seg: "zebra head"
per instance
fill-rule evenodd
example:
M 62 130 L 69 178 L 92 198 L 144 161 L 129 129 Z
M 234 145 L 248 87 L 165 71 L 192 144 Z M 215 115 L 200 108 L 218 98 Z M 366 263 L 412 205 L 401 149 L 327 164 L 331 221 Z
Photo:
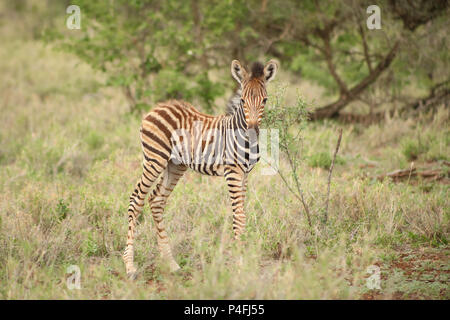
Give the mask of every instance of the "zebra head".
M 241 86 L 241 96 L 240 103 L 245 115 L 245 120 L 248 129 L 253 129 L 258 133 L 264 111 L 264 107 L 267 101 L 267 97 L 266 84 L 274 78 L 278 68 L 278 64 L 275 60 L 271 60 L 264 65 L 258 62 L 253 63 L 250 73 L 244 68 L 238 60 L 233 60 L 231 64 L 231 71 L 232 75 Z

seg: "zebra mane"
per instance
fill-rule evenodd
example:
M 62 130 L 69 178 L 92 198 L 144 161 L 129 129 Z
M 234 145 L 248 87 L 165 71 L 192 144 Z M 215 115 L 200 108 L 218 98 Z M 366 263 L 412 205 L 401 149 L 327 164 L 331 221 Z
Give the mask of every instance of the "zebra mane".
M 226 114 L 229 115 L 233 114 L 239 108 L 241 99 L 242 89 L 239 87 L 230 98 L 227 103 L 226 110 Z
M 251 77 L 254 78 L 258 78 L 263 76 L 264 74 L 264 66 L 262 63 L 258 62 L 254 62 L 252 65 L 251 70 Z

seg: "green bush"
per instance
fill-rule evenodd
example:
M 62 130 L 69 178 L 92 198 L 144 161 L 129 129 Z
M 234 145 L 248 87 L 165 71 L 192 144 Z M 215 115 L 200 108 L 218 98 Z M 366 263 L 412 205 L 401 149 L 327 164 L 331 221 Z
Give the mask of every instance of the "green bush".
M 313 154 L 312 155 L 308 157 L 308 165 L 311 167 L 318 167 L 326 169 L 329 169 L 331 165 L 332 161 L 332 157 L 330 153 L 324 152 L 321 152 Z M 335 162 L 335 164 L 344 164 L 345 162 L 341 157 L 337 156 Z
M 94 131 L 92 131 L 86 136 L 85 140 L 90 149 L 93 150 L 99 149 L 103 144 L 104 143 L 104 139 L 103 136 Z
M 69 212 L 69 205 L 63 200 L 65 199 L 59 199 L 59 200 L 56 207 L 56 213 L 59 221 L 64 220 Z
M 425 143 L 419 139 L 413 139 L 407 138 L 402 144 L 402 152 L 405 157 L 410 161 L 415 160 L 421 155 L 427 152 L 429 148 L 428 144 Z

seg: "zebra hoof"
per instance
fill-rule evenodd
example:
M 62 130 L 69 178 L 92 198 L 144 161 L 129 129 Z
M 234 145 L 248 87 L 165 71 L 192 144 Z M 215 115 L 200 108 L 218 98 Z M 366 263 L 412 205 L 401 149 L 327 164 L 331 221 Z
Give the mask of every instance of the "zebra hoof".
M 131 273 L 127 273 L 127 276 L 129 280 L 135 280 L 137 276 L 137 272 L 129 272 Z
M 135 267 L 131 267 L 131 268 L 127 270 L 127 275 L 128 279 L 133 280 L 135 280 L 137 276 L 137 271 Z
M 179 270 L 180 270 L 180 266 L 175 262 L 171 262 L 173 263 L 170 263 L 169 267 L 170 271 L 171 272 L 173 273 Z

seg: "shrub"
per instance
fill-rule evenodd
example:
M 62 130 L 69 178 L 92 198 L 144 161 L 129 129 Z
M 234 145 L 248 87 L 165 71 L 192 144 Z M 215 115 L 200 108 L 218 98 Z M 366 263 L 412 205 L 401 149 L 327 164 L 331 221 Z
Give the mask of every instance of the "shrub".
M 324 152 L 321 152 L 313 154 L 312 155 L 308 157 L 308 165 L 311 167 L 319 167 L 325 169 L 329 169 L 331 165 L 332 161 L 332 158 L 330 153 Z M 344 164 L 345 162 L 341 157 L 337 156 L 336 159 L 335 163 L 338 164 Z
M 420 138 L 416 139 L 407 138 L 402 144 L 402 152 L 405 157 L 409 160 L 416 160 L 420 155 L 425 153 L 427 152 L 429 148 L 428 144 L 424 143 Z

